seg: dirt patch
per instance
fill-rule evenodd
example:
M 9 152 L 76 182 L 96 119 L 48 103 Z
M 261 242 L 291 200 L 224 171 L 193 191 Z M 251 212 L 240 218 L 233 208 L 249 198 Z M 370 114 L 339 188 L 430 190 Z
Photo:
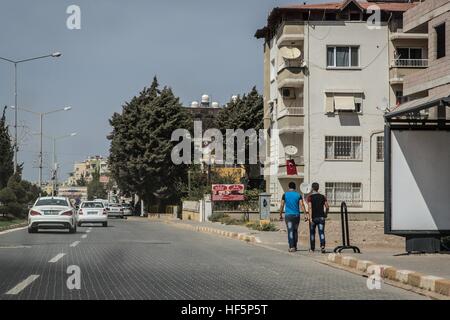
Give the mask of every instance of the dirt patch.
M 358 246 L 361 248 L 404 248 L 405 244 L 404 238 L 402 237 L 384 234 L 384 221 L 349 221 L 350 235 L 350 241 L 352 245 Z M 341 225 L 340 221 L 332 220 L 327 220 L 325 227 L 327 246 L 331 247 L 341 245 L 342 241 Z M 308 224 L 301 220 L 300 229 L 300 239 L 301 243 L 307 243 L 309 238 Z M 286 231 L 286 226 L 284 222 L 275 222 L 279 227 L 281 231 Z M 315 239 L 318 239 L 317 234 Z

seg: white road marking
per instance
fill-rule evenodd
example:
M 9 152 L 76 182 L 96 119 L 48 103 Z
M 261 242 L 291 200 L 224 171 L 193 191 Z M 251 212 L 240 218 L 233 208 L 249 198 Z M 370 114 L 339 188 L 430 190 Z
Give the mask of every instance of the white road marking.
M 39 278 L 39 275 L 32 275 L 30 276 L 18 284 L 13 288 L 6 293 L 8 295 L 16 295 L 26 288 L 29 285 L 38 278 Z
M 64 256 L 65 256 L 65 253 L 60 253 L 58 254 L 49 261 L 49 263 L 55 263 L 59 260 Z
M 89 229 L 85 231 L 87 232 L 85 233 L 90 233 L 91 231 L 91 229 Z
M 73 242 L 70 246 L 71 247 L 76 247 L 80 242 L 81 241 L 77 241 Z
M 80 237 L 83 239 L 87 238 L 87 234 L 83 235 Z

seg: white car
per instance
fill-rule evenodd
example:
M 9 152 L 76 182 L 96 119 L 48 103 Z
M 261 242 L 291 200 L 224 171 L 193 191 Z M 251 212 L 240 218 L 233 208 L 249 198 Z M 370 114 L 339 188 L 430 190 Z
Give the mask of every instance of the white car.
M 33 206 L 29 211 L 28 218 L 28 232 L 33 233 L 37 232 L 39 228 L 48 229 L 69 229 L 69 233 L 76 233 L 77 227 L 77 212 L 71 205 L 69 199 L 64 197 L 41 197 L 36 200 Z
M 124 217 L 124 211 L 121 205 L 120 204 L 116 204 L 110 203 L 106 209 L 107 211 L 108 217 L 115 217 L 123 219 Z
M 106 228 L 108 224 L 107 220 L 108 216 L 107 215 L 107 211 L 102 202 L 98 201 L 84 201 L 79 205 L 78 216 L 78 226 L 80 226 L 84 223 L 101 223 Z

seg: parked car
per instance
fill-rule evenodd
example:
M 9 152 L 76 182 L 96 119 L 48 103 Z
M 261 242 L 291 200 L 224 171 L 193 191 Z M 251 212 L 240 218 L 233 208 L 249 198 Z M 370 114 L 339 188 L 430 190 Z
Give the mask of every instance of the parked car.
M 122 205 L 123 211 L 124 216 L 132 216 L 133 214 L 133 209 L 131 205 L 127 203 L 123 203 Z
M 78 212 L 78 226 L 80 226 L 84 223 L 101 223 L 106 228 L 108 224 L 107 220 L 108 216 L 107 208 L 105 208 L 102 202 L 96 201 L 83 201 L 80 205 Z
M 69 233 L 76 233 L 77 229 L 77 221 L 78 219 L 76 210 L 72 207 L 68 198 L 62 197 L 41 197 L 36 200 L 33 206 L 29 211 L 28 218 L 28 233 L 36 233 L 40 228 L 45 229 L 69 229 Z
M 119 204 L 117 204 L 109 203 L 106 209 L 107 211 L 108 218 L 111 217 L 115 217 L 123 219 L 124 217 L 124 211 L 121 205 Z

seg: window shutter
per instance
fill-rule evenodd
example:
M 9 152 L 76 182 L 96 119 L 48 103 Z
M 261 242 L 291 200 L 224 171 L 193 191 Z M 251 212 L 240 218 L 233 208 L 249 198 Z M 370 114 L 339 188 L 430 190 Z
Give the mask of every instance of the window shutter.
M 335 110 L 354 111 L 355 109 L 355 97 L 353 96 L 335 96 L 334 99 L 335 106 Z
M 325 99 L 325 113 L 334 113 L 334 100 L 332 95 L 328 94 L 326 94 Z

